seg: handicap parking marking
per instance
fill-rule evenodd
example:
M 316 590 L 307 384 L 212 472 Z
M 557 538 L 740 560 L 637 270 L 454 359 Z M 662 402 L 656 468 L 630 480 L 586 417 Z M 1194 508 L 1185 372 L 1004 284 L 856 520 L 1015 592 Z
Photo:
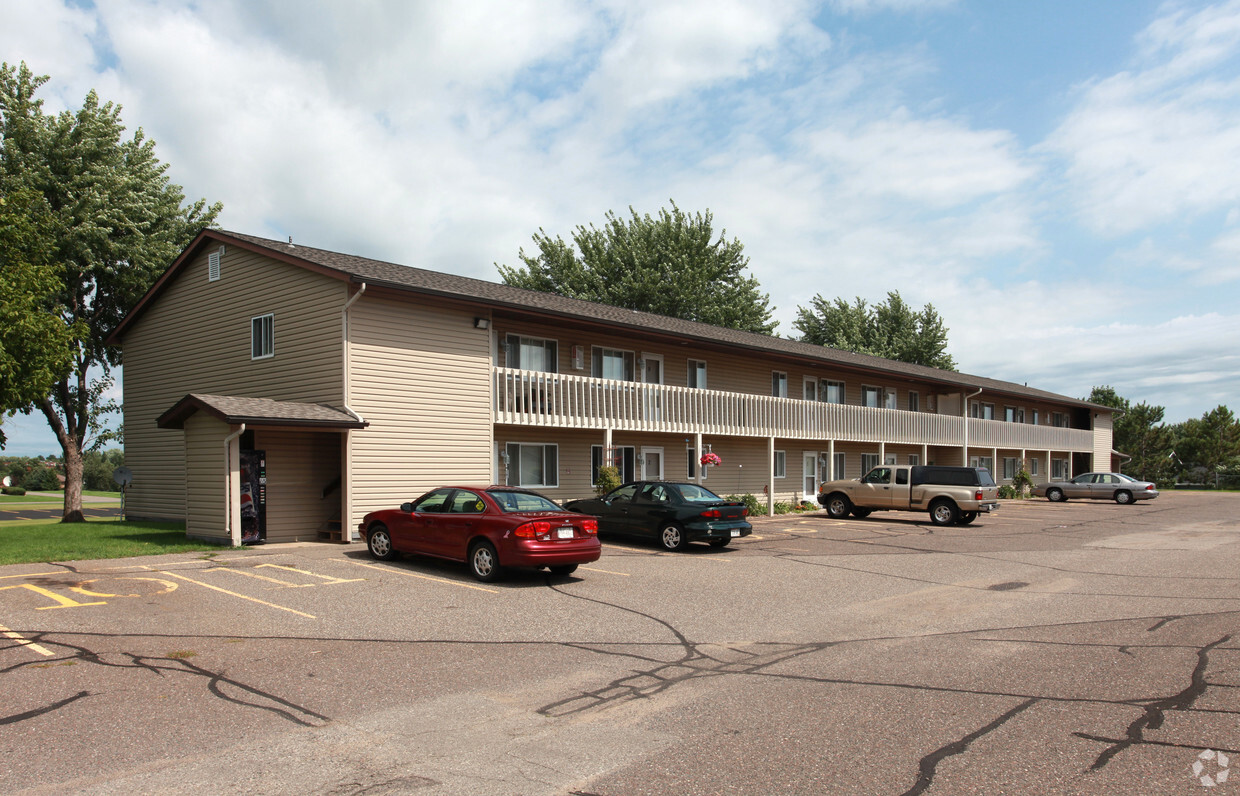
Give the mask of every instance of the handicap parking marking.
M 240 575 L 276 584 L 281 588 L 303 588 L 365 581 L 365 578 L 346 579 L 328 575 L 323 575 L 287 565 L 267 563 L 257 565 L 253 569 L 273 569 L 319 579 L 322 582 L 300 583 L 264 575 L 234 567 L 213 567 L 203 571 L 209 572 L 230 572 Z
M 19 646 L 50 658 L 56 654 L 53 651 L 49 650 L 41 645 L 26 638 L 20 634 L 0 624 L 0 634 L 17 642 Z
M 135 598 L 145 596 L 155 596 L 172 592 L 178 588 L 178 584 L 163 579 L 137 576 L 114 577 L 109 580 L 140 581 L 154 582 L 165 588 L 145 595 L 141 593 L 115 593 L 99 592 L 86 589 L 85 585 L 98 583 L 101 579 L 93 579 L 81 581 L 76 585 L 68 586 L 69 590 L 90 597 L 118 597 Z
M 36 606 L 35 610 L 47 610 L 65 608 L 73 608 L 106 605 L 106 601 L 83 602 L 77 601 L 36 585 L 28 583 L 0 586 L 0 591 L 15 589 L 26 589 L 48 598 L 59 604 L 53 605 Z

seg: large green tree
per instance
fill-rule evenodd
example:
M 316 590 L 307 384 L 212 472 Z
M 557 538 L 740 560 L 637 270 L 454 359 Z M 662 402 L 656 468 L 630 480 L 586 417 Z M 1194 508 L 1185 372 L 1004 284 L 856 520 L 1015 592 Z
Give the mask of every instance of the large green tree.
M 947 370 L 955 370 L 954 360 L 946 351 L 948 330 L 933 305 L 927 304 L 919 311 L 915 311 L 903 300 L 898 291 L 891 291 L 884 302 L 872 305 L 858 296 L 852 305 L 839 298 L 830 301 L 819 295 L 812 300 L 809 308 L 799 306 L 797 319 L 793 323 L 804 342 Z
M 757 279 L 745 273 L 749 262 L 738 239 L 728 240 L 724 229 L 715 238 L 710 211 L 688 215 L 672 203 L 671 210 L 661 209 L 656 217 L 640 215 L 630 207 L 630 218 L 622 218 L 609 210 L 602 228 L 578 226 L 572 235 L 573 245 L 540 229 L 533 237 L 537 253 L 518 252 L 524 268 L 496 264 L 503 280 L 508 285 L 731 328 L 771 335 L 775 327 L 768 295 L 761 293 Z
M 1176 427 L 1175 453 L 1187 468 L 1195 469 L 1216 486 L 1223 472 L 1240 466 L 1240 422 L 1228 407 L 1221 405 L 1206 413 L 1199 419 L 1190 419 Z
M 1164 484 L 1173 483 L 1178 465 L 1172 456 L 1174 436 L 1173 429 L 1164 423 L 1164 407 L 1141 403 L 1133 405 L 1126 399 L 1118 395 L 1111 386 L 1095 386 L 1087 401 L 1118 409 L 1113 424 L 1113 448 L 1129 457 L 1121 467 L 1121 471 L 1140 479 Z
M 166 177 L 167 166 L 156 157 L 153 144 L 140 129 L 126 137 L 120 107 L 88 93 L 80 110 L 47 115 L 35 95 L 48 78 L 34 75 L 23 62 L 19 67 L 0 64 L 0 197 L 37 197 L 40 233 L 16 254 L 30 264 L 44 261 L 59 272 L 56 286 L 43 311 L 58 320 L 66 334 L 49 336 L 38 355 L 40 361 L 61 363 L 49 388 L 20 402 L 6 402 L 5 409 L 42 413 L 62 448 L 66 480 L 63 520 L 81 522 L 82 454 L 118 437 L 118 431 L 107 426 L 106 417 L 119 406 L 106 396 L 121 353 L 105 343 L 107 335 L 197 232 L 214 221 L 221 205 L 207 206 L 204 200 L 187 203 L 181 188 Z

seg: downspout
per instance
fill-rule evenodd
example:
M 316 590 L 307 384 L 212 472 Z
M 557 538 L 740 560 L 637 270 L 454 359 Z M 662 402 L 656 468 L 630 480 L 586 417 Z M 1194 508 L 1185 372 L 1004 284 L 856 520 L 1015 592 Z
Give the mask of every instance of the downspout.
M 969 403 L 970 399 L 979 395 L 983 392 L 983 388 L 979 388 L 975 393 L 965 396 L 963 400 L 962 413 L 964 422 L 963 427 L 963 435 L 962 466 L 968 466 L 969 461 L 968 456 L 968 422 L 969 418 L 968 411 Z
M 359 290 L 348 299 L 342 308 L 342 365 L 343 369 L 342 380 L 342 402 L 344 409 L 360 423 L 364 419 L 349 405 L 350 389 L 350 357 L 348 312 L 351 305 L 363 295 L 367 288 L 367 284 L 361 281 Z M 343 471 L 341 475 L 343 505 L 341 509 L 341 542 L 351 542 L 353 533 L 349 519 L 351 508 L 351 481 Z M 351 463 L 351 441 L 352 431 L 345 430 L 345 450 L 342 463 L 342 470 L 347 470 Z
M 240 427 L 234 432 L 228 435 L 224 441 L 226 488 L 226 527 L 228 531 L 231 545 L 238 548 L 241 544 L 240 528 L 233 525 L 233 519 L 231 484 L 231 443 L 246 431 L 246 423 L 241 423 Z

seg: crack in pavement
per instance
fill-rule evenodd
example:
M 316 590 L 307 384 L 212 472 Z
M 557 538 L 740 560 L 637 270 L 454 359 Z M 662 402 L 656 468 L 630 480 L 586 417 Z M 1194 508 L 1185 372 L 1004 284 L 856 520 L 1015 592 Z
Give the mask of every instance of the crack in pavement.
M 926 791 L 932 784 L 937 771 L 938 764 L 948 757 L 964 754 L 972 742 L 1004 725 L 1012 718 L 1036 704 L 1040 700 L 1031 698 L 1024 701 L 987 724 L 957 740 L 943 746 L 919 760 L 919 774 L 913 787 L 903 793 L 902 796 L 918 796 Z

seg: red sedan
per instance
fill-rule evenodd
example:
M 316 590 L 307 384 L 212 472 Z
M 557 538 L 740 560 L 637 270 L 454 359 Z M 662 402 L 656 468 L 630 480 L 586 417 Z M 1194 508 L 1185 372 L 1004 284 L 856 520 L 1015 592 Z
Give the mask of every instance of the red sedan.
M 596 518 L 566 511 L 536 492 L 509 486 L 469 487 L 448 486 L 434 489 L 411 503 L 403 503 L 400 508 L 367 513 L 358 528 L 373 558 L 387 561 L 402 551 L 467 562 L 474 577 L 486 583 L 497 579 L 504 567 L 547 567 L 554 576 L 568 576 L 581 564 L 598 560 L 601 553 Z

